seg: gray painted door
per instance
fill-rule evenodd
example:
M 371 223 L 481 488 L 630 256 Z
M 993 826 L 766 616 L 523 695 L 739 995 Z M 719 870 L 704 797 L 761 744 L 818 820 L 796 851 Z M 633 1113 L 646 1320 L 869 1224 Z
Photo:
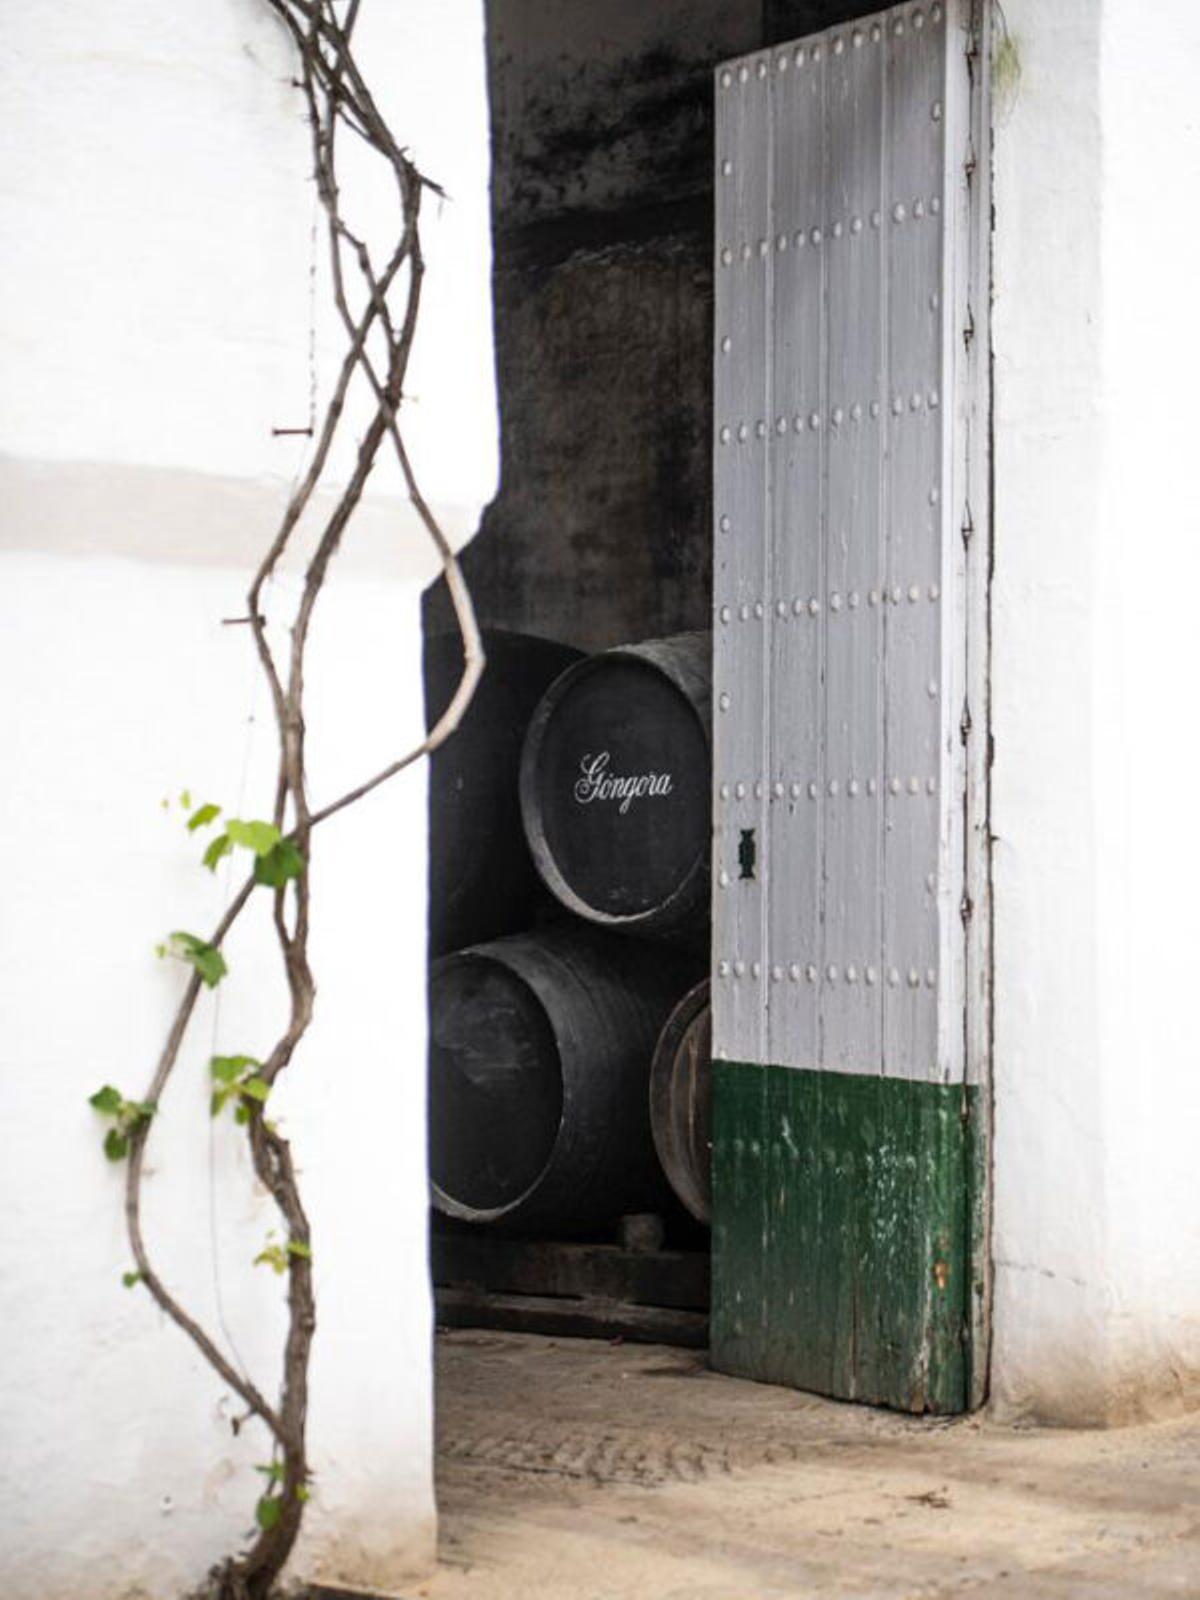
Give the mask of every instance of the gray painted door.
M 986 1075 L 986 382 L 986 56 L 982 6 L 969 0 L 903 6 L 720 67 L 716 73 L 714 740 L 715 1359 L 729 1369 L 914 1408 L 958 1409 L 977 1396 L 985 1297 L 982 1082 Z

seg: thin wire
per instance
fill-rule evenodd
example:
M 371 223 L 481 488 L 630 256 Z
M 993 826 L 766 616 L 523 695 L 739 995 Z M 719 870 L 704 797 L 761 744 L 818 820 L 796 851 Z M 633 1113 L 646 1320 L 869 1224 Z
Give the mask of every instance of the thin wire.
M 318 381 L 316 339 L 316 303 L 318 264 L 318 229 L 321 208 L 319 194 L 314 184 L 309 236 L 310 256 L 308 279 L 308 299 L 309 333 L 308 341 L 309 387 L 308 429 L 310 438 L 315 438 L 317 407 Z M 297 483 L 293 480 L 293 493 Z
M 216 1117 L 209 1115 L 208 1120 L 208 1169 L 210 1256 L 215 1307 L 218 1324 L 242 1377 L 248 1380 L 249 1376 L 247 1364 L 228 1325 L 222 1289 L 218 1247 L 218 1219 L 216 1169 Z M 251 752 L 253 744 L 260 676 L 256 659 L 251 655 L 250 667 L 252 676 L 249 688 L 249 710 L 247 715 L 240 777 L 238 786 L 236 814 L 241 815 L 247 787 Z M 215 1057 L 218 1052 L 221 1002 L 221 988 L 218 984 L 212 996 L 212 1022 L 210 1040 L 210 1055 Z M 222 867 L 222 895 L 226 898 L 229 888 L 230 861 L 227 856 Z
M 249 1381 L 248 1366 L 229 1327 L 223 1295 L 218 1244 L 219 1224 L 216 1173 L 216 1117 L 208 1117 L 208 1169 L 210 1256 L 215 1309 L 218 1325 L 242 1377 Z M 320 203 L 315 188 L 309 236 L 310 256 L 308 275 L 308 428 L 310 441 L 315 437 L 318 379 L 316 332 L 316 289 L 318 265 L 318 226 Z M 242 816 L 247 791 L 259 700 L 262 688 L 258 658 L 250 654 L 249 707 L 246 720 L 235 815 Z M 218 985 L 212 996 L 212 1023 L 210 1035 L 210 1056 L 218 1054 L 222 989 Z M 304 473 L 310 445 L 299 453 L 288 491 L 289 500 L 293 497 Z M 263 610 L 269 614 L 274 575 L 270 573 L 263 587 Z M 231 865 L 228 855 L 221 866 L 222 895 L 227 898 Z

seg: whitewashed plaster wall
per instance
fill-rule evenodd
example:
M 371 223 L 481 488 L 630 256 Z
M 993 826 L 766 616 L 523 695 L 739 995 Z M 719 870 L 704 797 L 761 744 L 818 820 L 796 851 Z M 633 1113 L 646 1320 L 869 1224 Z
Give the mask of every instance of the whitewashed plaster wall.
M 1200 191 L 1200 126 L 1193 87 L 1200 60 L 1200 14 L 1185 0 L 1166 0 L 1150 14 L 1134 0 L 1006 0 L 1004 10 L 1021 69 L 998 82 L 995 140 L 995 573 L 993 605 L 996 1142 L 994 1399 L 1001 1411 L 1072 1423 L 1116 1421 L 1195 1403 L 1200 1392 L 1200 1186 L 1195 1140 L 1200 1123 L 1200 1040 L 1195 1013 L 1200 863 L 1193 841 L 1197 775 L 1194 704 L 1200 673 L 1200 499 L 1195 491 L 1194 386 L 1199 341 L 1188 309 L 1200 269 L 1200 233 L 1190 197 Z
M 231 1434 L 232 1400 L 138 1289 L 126 1291 L 120 1174 L 100 1154 L 103 1127 L 85 1097 L 108 1080 L 135 1094 L 147 1080 L 183 979 L 153 948 L 167 930 L 212 926 L 229 885 L 196 868 L 197 843 L 159 803 L 185 786 L 246 816 L 270 811 L 272 733 L 245 629 L 221 621 L 243 613 L 248 571 L 280 512 L 305 444 L 270 432 L 307 421 L 312 185 L 288 42 L 261 0 L 213 0 L 201 6 L 50 0 L 3 7 L 0 339 L 6 358 L 0 393 L 0 1004 L 5 1153 L 0 1165 L 0 1574 L 8 1600 L 179 1595 L 249 1529 L 267 1444 L 253 1427 Z M 315 1500 L 295 1574 L 391 1587 L 432 1561 L 430 1309 L 425 1250 L 424 774 L 416 769 L 319 834 L 313 868 L 317 1018 L 277 1102 L 300 1163 L 313 1227 L 319 1313 L 310 1410 Z M 398 133 L 453 200 L 426 206 L 427 293 L 410 382 L 409 427 L 418 474 L 456 542 L 471 534 L 497 475 L 490 316 L 485 83 L 481 0 L 415 7 L 365 0 L 361 51 Z M 273 1221 L 232 1126 L 209 1124 L 205 1079 L 212 1050 L 263 1052 L 281 1016 L 282 986 L 261 916 L 231 938 L 229 979 L 203 1008 L 154 1135 L 145 1203 L 150 1241 L 170 1282 L 270 1390 L 279 1371 L 282 1283 L 249 1261 Z M 331 795 L 401 751 L 420 727 L 419 593 L 434 569 L 393 477 L 384 477 L 348 545 L 314 627 L 310 713 L 314 798 Z M 318 381 L 333 368 L 333 326 L 318 319 Z M 293 588 L 284 576 L 268 601 L 281 617 Z M 384 203 L 363 186 L 375 225 Z

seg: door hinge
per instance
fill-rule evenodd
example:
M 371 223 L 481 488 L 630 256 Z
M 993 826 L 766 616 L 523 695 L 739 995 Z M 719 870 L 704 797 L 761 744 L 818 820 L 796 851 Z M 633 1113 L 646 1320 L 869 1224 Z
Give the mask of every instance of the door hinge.
M 972 307 L 968 304 L 966 322 L 963 329 L 964 346 L 969 351 L 973 339 L 975 334 L 975 324 Z
M 963 521 L 961 527 L 961 533 L 964 546 L 967 547 L 974 532 L 974 526 L 972 514 L 969 502 L 965 502 Z
M 972 727 L 972 721 L 968 704 L 965 700 L 959 726 L 961 741 L 966 746 Z
M 973 903 L 969 895 L 964 892 L 960 904 L 960 916 L 964 927 L 970 923 L 973 913 Z
M 976 169 L 976 157 L 973 142 L 968 147 L 963 169 L 968 186 L 971 185 Z

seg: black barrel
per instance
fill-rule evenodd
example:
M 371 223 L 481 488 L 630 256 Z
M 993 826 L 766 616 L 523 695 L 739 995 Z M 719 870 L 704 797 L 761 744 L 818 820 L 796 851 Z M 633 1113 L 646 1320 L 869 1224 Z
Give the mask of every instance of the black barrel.
M 612 930 L 660 937 L 702 928 L 708 913 L 711 797 L 711 634 L 692 633 L 620 647 L 582 660 L 563 673 L 545 694 L 530 723 L 521 763 L 521 811 L 536 868 L 555 897 L 573 913 Z
M 431 756 L 428 786 L 429 850 L 428 946 L 432 955 L 527 927 L 533 919 L 535 902 L 543 893 L 521 828 L 518 782 L 521 749 L 527 725 L 544 691 L 581 653 L 563 644 L 524 634 L 489 629 L 482 635 L 487 660 L 482 679 L 457 731 Z M 459 634 L 427 635 L 424 650 L 425 724 L 431 728 L 451 700 L 462 674 L 463 652 Z
M 606 936 L 579 924 L 496 940 L 434 962 L 430 978 L 430 1167 L 433 1203 L 442 1213 L 465 1220 L 571 1232 L 632 1212 L 656 1209 L 670 1197 L 655 1154 L 648 1113 L 649 1072 L 655 1041 L 672 1006 L 695 973 L 665 951 Z
M 664 1171 L 680 1201 L 694 1217 L 707 1224 L 711 1219 L 711 1074 L 712 1030 L 708 980 L 694 987 L 673 1010 L 660 1036 L 653 1059 L 649 1099 L 653 1138 Z

